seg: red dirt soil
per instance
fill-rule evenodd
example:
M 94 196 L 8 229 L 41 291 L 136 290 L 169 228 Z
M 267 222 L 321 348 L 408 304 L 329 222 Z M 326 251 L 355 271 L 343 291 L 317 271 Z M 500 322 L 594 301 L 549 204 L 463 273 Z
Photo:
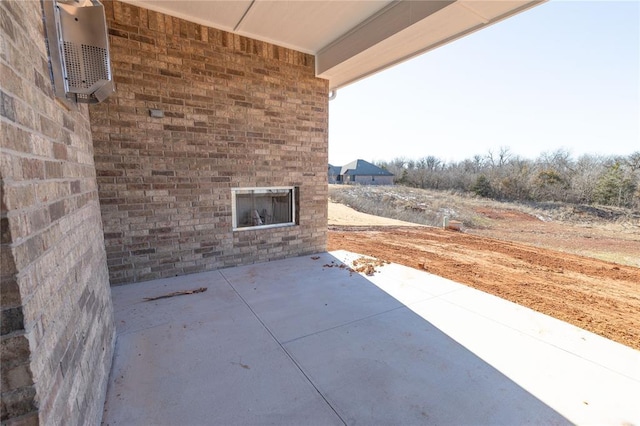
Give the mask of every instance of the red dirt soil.
M 640 268 L 595 259 L 529 245 L 434 228 L 406 226 L 329 226 L 328 251 L 342 249 L 419 269 L 468 285 L 570 323 L 636 349 L 640 349 Z

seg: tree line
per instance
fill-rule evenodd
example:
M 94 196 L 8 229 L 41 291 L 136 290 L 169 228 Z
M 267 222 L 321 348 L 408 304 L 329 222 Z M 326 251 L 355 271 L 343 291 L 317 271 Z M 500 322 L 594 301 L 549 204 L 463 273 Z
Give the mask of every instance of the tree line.
M 459 162 L 446 162 L 434 156 L 428 156 L 417 159 L 397 158 L 390 161 L 379 161 L 375 163 L 394 174 L 396 184 L 427 189 L 464 191 L 474 193 L 479 196 L 500 200 L 512 201 L 563 202 L 578 204 L 595 204 L 634 208 L 640 208 L 640 151 L 624 156 L 583 155 L 574 159 L 569 152 L 563 149 L 543 154 L 532 160 L 514 155 L 509 147 L 502 147 L 498 150 L 490 150 L 484 155 L 477 155 Z

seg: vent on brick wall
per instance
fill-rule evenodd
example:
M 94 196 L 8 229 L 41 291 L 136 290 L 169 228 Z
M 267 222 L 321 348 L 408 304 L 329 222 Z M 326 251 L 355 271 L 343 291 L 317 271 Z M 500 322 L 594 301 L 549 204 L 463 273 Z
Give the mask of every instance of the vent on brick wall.
M 56 95 L 73 102 L 94 103 L 103 102 L 114 90 L 111 71 L 107 30 L 104 7 L 98 0 L 44 0 L 43 4 L 48 46 L 51 64 L 51 74 Z

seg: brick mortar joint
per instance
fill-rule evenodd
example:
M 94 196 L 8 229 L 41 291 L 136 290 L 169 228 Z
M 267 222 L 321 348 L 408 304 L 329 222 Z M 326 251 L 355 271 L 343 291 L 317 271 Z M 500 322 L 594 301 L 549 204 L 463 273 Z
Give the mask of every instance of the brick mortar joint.
M 10 155 L 17 157 L 28 159 L 47 161 L 76 164 L 83 166 L 93 166 L 94 163 L 80 163 L 76 161 L 67 159 L 68 160 L 54 158 L 50 156 L 46 156 L 14 150 L 6 147 L 0 148 L 0 153 L 4 155 Z M 65 145 L 67 149 L 79 151 L 78 149 L 70 145 L 67 145 L 63 143 L 37 132 L 33 129 L 22 126 L 14 126 L 17 127 L 23 127 L 22 129 L 31 134 L 36 134 L 43 137 L 44 140 L 51 143 L 56 143 Z M 90 152 L 86 152 L 87 156 L 91 154 Z M 15 124 L 13 121 L 9 123 Z
M 16 121 L 12 121 L 3 116 L 0 116 L 0 121 L 30 134 L 31 135 L 36 135 L 49 142 L 62 143 L 32 127 L 28 127 Z M 10 149 L 3 146 L 0 150 L 0 152 L 8 152 L 23 155 L 28 154 L 24 152 Z M 63 125 L 59 123 L 53 118 L 45 116 L 44 117 L 59 125 L 62 130 L 66 129 Z M 34 109 L 29 106 L 29 109 L 34 112 L 38 116 L 42 115 L 39 110 Z M 88 117 L 84 121 L 87 129 L 90 129 L 90 121 Z M 20 100 L 20 98 L 11 96 L 15 100 Z M 55 160 L 64 162 L 69 160 Z M 69 148 L 73 146 L 64 144 Z M 22 102 L 26 105 L 30 105 L 25 102 Z M 43 157 L 45 158 L 52 159 L 51 157 Z M 76 163 L 80 165 L 85 163 Z M 74 133 L 71 130 L 70 133 Z
M 79 192 L 55 198 L 50 201 L 38 201 L 26 207 L 11 209 L 7 211 L 7 217 L 14 216 L 10 214 L 14 212 L 31 211 L 35 211 L 43 207 L 47 207 L 60 201 L 73 199 L 85 195 L 95 193 L 97 200 L 98 190 L 97 188 L 86 191 Z M 79 177 L 74 179 L 56 179 L 58 180 L 40 179 L 24 180 L 5 182 L 4 189 L 6 194 L 7 188 L 29 188 L 34 186 L 34 183 L 51 184 L 49 183 L 66 184 L 80 180 L 86 180 L 93 181 L 92 177 Z
M 8 244 L 3 244 L 3 247 L 8 247 L 11 251 L 11 255 L 14 256 L 14 249 L 30 240 L 30 239 L 41 235 L 49 231 L 53 227 L 60 223 L 60 221 L 69 216 L 69 214 L 65 214 L 64 216 L 52 222 L 46 227 L 34 232 L 30 233 L 27 238 L 18 237 Z M 97 217 L 99 222 L 101 223 L 101 214 L 99 210 L 99 203 L 96 195 L 95 203 L 87 203 L 81 207 L 70 212 L 76 214 L 93 207 L 92 204 L 94 204 L 98 207 L 96 210 L 96 214 L 92 215 Z M 20 212 L 37 211 L 37 209 L 25 209 L 21 210 L 12 210 L 8 212 L 7 218 L 10 222 L 13 216 L 19 216 Z M 51 247 L 40 253 L 39 258 L 45 255 L 55 248 Z M 37 259 L 35 259 L 17 273 L 19 274 L 30 267 Z M 102 235 L 102 232 L 95 232 L 99 235 Z M 62 237 L 64 240 L 66 237 Z
M 78 177 L 56 178 L 30 179 L 19 180 L 3 178 L 4 188 L 28 187 L 36 184 L 63 183 L 68 183 L 79 180 L 86 180 L 93 181 L 96 176 L 76 176 Z M 56 161 L 60 161 L 73 164 L 79 164 L 77 163 L 59 160 L 53 160 Z M 84 191 L 87 192 L 92 192 L 90 191 Z M 0 150 L 0 154 L 2 153 Z
M 13 331 L 7 334 L 0 336 L 0 341 L 3 341 L 8 340 L 12 338 L 26 336 L 28 333 L 23 323 L 23 328 L 18 330 Z M 13 308 L 17 307 L 21 307 L 25 305 L 17 305 L 19 306 L 10 307 L 4 306 L 2 307 L 2 311 Z
M 22 73 L 12 65 L 12 62 L 7 62 L 6 60 L 2 60 L 4 66 L 5 65 L 8 69 L 12 71 L 23 80 L 29 80 L 23 77 L 22 78 Z M 20 53 L 21 49 L 10 37 L 6 37 L 2 39 L 6 43 L 10 45 L 17 51 Z M 39 69 L 39 64 L 30 60 L 26 62 L 34 67 L 34 69 Z M 43 44 L 47 43 L 46 42 L 46 37 L 42 36 Z M 45 53 L 41 52 L 38 50 L 39 53 Z M 48 77 L 46 74 L 44 77 Z M 3 90 L 4 92 L 4 87 Z
M 98 191 L 94 189 L 95 190 L 85 191 L 58 198 L 55 199 L 49 202 L 39 202 L 32 204 L 27 207 L 14 209 L 9 210 L 2 215 L 3 218 L 7 218 L 10 222 L 10 224 L 20 216 L 31 213 L 47 209 L 52 205 L 62 201 L 70 200 L 84 196 L 88 194 L 95 194 L 92 201 L 89 201 L 79 208 L 70 211 L 60 218 L 53 221 L 46 227 L 29 234 L 29 238 L 18 237 L 12 240 L 11 247 L 20 244 L 32 237 L 46 231 L 51 226 L 70 214 L 78 212 L 91 205 L 95 200 L 99 208 L 99 196 Z M 101 216 L 100 212 L 97 216 Z

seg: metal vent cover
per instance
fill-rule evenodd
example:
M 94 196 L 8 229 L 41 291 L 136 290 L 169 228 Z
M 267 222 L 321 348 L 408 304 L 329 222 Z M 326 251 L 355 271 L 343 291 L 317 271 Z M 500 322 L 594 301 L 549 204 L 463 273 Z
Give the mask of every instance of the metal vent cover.
M 109 61 L 108 49 L 65 41 L 63 44 L 64 48 L 65 65 L 67 72 L 67 82 L 69 86 L 69 91 L 76 93 L 83 93 L 87 94 L 92 92 L 92 86 L 102 80 L 110 80 L 108 59 Z
M 89 103 L 101 102 L 113 92 L 113 86 L 109 55 L 108 36 L 104 8 L 98 0 L 44 0 L 45 24 L 47 31 L 52 70 L 52 78 L 57 95 L 76 102 Z

